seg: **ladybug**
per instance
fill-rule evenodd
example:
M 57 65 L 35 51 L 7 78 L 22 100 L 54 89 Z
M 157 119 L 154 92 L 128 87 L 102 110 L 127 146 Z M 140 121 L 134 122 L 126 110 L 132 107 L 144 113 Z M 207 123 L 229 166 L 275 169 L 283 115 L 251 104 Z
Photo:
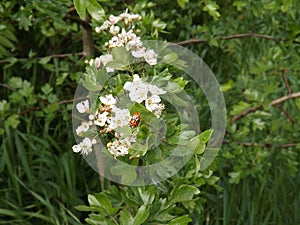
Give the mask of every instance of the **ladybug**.
M 131 127 L 134 127 L 138 126 L 139 123 L 141 118 L 140 117 L 140 113 L 139 112 L 135 112 L 129 122 L 129 123 Z

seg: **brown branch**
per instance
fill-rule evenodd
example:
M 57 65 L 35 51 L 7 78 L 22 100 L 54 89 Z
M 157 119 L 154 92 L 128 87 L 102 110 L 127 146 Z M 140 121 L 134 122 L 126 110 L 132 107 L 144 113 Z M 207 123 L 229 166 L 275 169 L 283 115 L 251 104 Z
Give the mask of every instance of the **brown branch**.
M 75 53 L 69 53 L 59 54 L 55 54 L 47 56 L 42 56 L 34 58 L 32 59 L 39 60 L 40 60 L 46 57 L 50 57 L 51 59 L 54 58 L 65 58 L 70 57 L 74 55 L 84 56 L 86 55 L 82 52 L 79 52 Z M 27 61 L 30 59 L 28 58 L 18 58 L 16 59 L 18 62 L 22 62 Z M 5 60 L 0 60 L 0 64 L 5 63 L 11 62 L 9 61 L 11 60 L 3 59 Z
M 238 120 L 244 117 L 250 113 L 254 112 L 262 108 L 262 105 L 258 106 L 251 107 L 245 110 L 239 114 L 234 116 L 230 121 L 230 123 L 231 125 L 237 121 Z M 286 96 L 284 96 L 275 100 L 271 102 L 271 106 L 273 106 L 273 107 L 281 103 L 290 99 L 300 97 L 300 92 L 296 92 L 298 93 L 293 93 Z M 283 111 L 288 118 L 294 123 L 293 119 L 288 115 L 290 114 L 286 114 L 285 111 Z
M 295 122 L 290 114 L 284 109 L 283 108 L 282 106 L 278 105 L 275 106 L 280 109 L 286 116 L 289 120 L 291 122 L 292 126 L 296 123 Z
M 85 25 L 81 25 L 82 31 L 83 50 L 86 56 L 93 56 L 94 52 L 94 42 L 93 38 L 92 27 L 90 25 L 86 26 Z M 85 22 L 89 24 L 91 19 L 91 16 L 88 14 L 86 14 Z
M 249 113 L 254 112 L 262 108 L 262 105 L 258 105 L 260 106 L 255 106 L 247 109 L 242 112 L 241 113 L 236 115 L 231 119 L 230 123 L 232 124 L 236 122 L 238 120 L 244 117 L 249 114 Z
M 220 40 L 226 40 L 242 38 L 249 37 L 253 37 L 265 39 L 277 41 L 283 41 L 285 42 L 289 40 L 290 39 L 284 38 L 276 38 L 276 37 L 264 34 L 252 33 L 246 33 L 242 34 L 236 34 L 225 36 L 220 37 Z M 181 45 L 199 43 L 204 43 L 208 42 L 208 40 L 202 39 L 188 39 L 190 40 L 181 41 L 176 43 L 176 44 Z M 295 43 L 299 44 L 299 42 L 295 40 L 292 42 Z
M 282 75 L 283 79 L 288 91 L 288 94 L 291 94 L 292 92 L 291 88 L 288 82 L 286 75 L 288 71 L 287 69 L 283 69 L 282 71 Z
M 65 18 L 70 20 L 82 26 L 86 27 L 90 27 L 90 25 L 88 21 L 83 20 L 78 17 L 67 14 L 65 17 Z
M 274 106 L 279 104 L 285 101 L 293 98 L 296 98 L 300 97 L 300 92 L 296 92 L 298 93 L 294 93 L 284 96 L 273 101 L 272 100 L 271 106 Z
M 276 144 L 262 143 L 261 143 L 241 142 L 234 142 L 238 144 L 238 145 L 242 145 L 246 147 L 256 146 L 268 148 L 272 147 L 277 148 L 283 148 L 294 147 L 300 144 L 300 143 L 295 143 L 279 144 L 280 145 Z M 223 143 L 226 144 L 230 144 L 231 142 L 227 140 L 224 140 Z

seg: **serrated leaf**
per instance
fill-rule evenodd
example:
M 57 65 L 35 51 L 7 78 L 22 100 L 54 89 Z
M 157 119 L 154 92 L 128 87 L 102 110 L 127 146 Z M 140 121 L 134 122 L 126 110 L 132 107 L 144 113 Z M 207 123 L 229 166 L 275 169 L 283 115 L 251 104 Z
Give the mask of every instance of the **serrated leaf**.
M 42 91 L 45 95 L 49 95 L 53 90 L 53 89 L 49 83 L 47 83 L 43 86 L 42 87 L 41 89 Z
M 14 114 L 10 116 L 4 121 L 4 125 L 7 127 L 11 127 L 16 128 L 20 122 L 19 120 L 19 116 L 16 114 Z

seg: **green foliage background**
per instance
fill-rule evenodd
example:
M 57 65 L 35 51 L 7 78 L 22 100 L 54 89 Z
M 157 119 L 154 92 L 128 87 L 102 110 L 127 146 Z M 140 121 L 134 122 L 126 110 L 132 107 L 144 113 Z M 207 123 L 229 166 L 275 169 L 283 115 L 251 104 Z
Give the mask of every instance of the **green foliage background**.
M 213 71 L 222 87 L 227 105 L 228 117 L 227 131 L 221 153 L 209 170 L 204 172 L 200 190 L 201 198 L 197 203 L 201 212 L 189 211 L 193 224 L 300 224 L 300 192 L 299 147 L 300 99 L 300 2 L 295 0 L 215 1 L 211 0 L 143 1 L 137 0 L 117 1 L 103 1 L 89 0 L 85 5 L 88 13 L 92 15 L 91 26 L 100 25 L 100 13 L 119 15 L 127 6 L 132 12 L 141 14 L 144 18 L 142 32 L 149 38 L 176 42 L 190 49 L 201 57 Z M 75 89 L 84 69 L 84 59 L 90 57 L 83 52 L 82 29 L 88 22 L 83 12 L 80 19 L 71 0 L 51 1 L 30 0 L 26 1 L 13 0 L 0 2 L 0 65 L 2 73 L 0 80 L 0 145 L 0 224 L 83 224 L 87 214 L 76 210 L 73 206 L 87 204 L 87 195 L 101 190 L 110 185 L 104 181 L 77 155 L 73 154 L 71 147 L 75 142 L 72 131 L 71 117 L 72 101 Z M 196 106 L 199 110 L 201 125 L 209 130 L 209 107 L 201 91 L 191 84 L 188 89 L 200 99 Z M 93 32 L 95 55 L 100 55 L 105 39 Z M 168 196 L 169 189 L 157 186 L 161 196 Z M 183 216 L 173 224 L 187 224 L 189 220 Z M 178 202 L 177 206 L 184 212 L 184 204 Z M 141 207 L 134 210 L 143 214 L 145 209 Z M 98 14 L 96 8 L 101 5 L 104 9 Z M 132 189 L 127 196 L 134 196 L 136 190 Z M 78 5 L 81 1 L 73 1 Z M 169 187 L 177 187 L 171 183 Z M 138 205 L 139 199 L 133 205 Z

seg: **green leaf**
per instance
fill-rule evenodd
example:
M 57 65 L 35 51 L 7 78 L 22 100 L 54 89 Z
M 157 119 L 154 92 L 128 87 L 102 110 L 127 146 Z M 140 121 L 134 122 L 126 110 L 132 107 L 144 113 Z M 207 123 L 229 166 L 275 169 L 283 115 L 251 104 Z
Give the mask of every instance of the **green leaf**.
M 229 172 L 228 174 L 230 177 L 229 182 L 232 183 L 238 184 L 241 178 L 241 171 L 237 171 L 239 172 Z
M 43 111 L 46 113 L 50 113 L 55 112 L 58 110 L 59 106 L 57 102 L 54 103 L 49 105 L 45 108 L 44 109 Z
M 194 195 L 196 195 L 200 193 L 199 189 L 193 186 L 184 184 L 185 185 L 181 185 L 179 188 L 175 188 L 171 193 L 171 199 L 170 199 L 172 203 L 188 201 L 193 199 Z
M 86 5 L 85 0 L 73 0 L 75 8 L 78 14 L 81 19 L 85 19 L 86 11 Z
M 115 128 L 115 131 L 119 133 L 121 133 L 119 134 L 123 137 L 121 138 L 125 138 L 128 137 L 132 135 L 132 130 L 129 125 L 125 125 L 127 126 L 119 127 Z
M 129 212 L 127 208 L 124 208 L 120 213 L 120 220 L 119 218 L 120 225 L 132 225 L 133 223 L 133 218 L 131 214 Z
M 11 127 L 16 128 L 19 124 L 20 123 L 19 119 L 19 115 L 18 114 L 14 114 L 10 116 L 4 121 L 4 125 L 7 127 Z
M 41 65 L 45 65 L 45 64 L 49 63 L 50 59 L 51 61 L 51 56 L 46 56 L 48 57 L 43 57 L 43 58 L 39 60 L 39 62 Z
M 183 77 L 180 77 L 176 78 L 172 81 L 179 85 L 183 90 L 184 88 L 188 83 L 188 81 L 183 79 Z
M 185 216 L 178 217 L 170 221 L 169 225 L 185 225 L 190 224 L 188 223 L 192 221 L 192 219 L 187 215 L 183 215 Z
M 113 211 L 112 205 L 110 201 L 107 196 L 103 193 L 98 193 L 100 194 L 94 194 L 94 196 L 100 205 L 100 206 L 104 208 L 106 213 L 109 214 L 113 214 L 114 210 Z
M 53 90 L 53 88 L 49 85 L 51 84 L 47 83 L 43 86 L 42 87 L 41 89 L 42 91 L 46 96 L 50 94 Z
M 105 15 L 105 13 L 103 9 L 99 3 L 98 4 L 97 0 L 83 0 L 85 3 L 87 11 L 88 11 L 92 18 L 98 21 L 104 20 L 103 19 Z
M 10 79 L 8 83 L 9 86 L 13 88 L 22 88 L 23 84 L 23 80 L 19 77 L 14 77 L 10 78 Z
M 241 101 L 236 105 L 234 105 L 232 111 L 231 110 L 230 115 L 236 115 L 244 111 L 245 109 L 250 108 L 251 105 L 245 102 Z
M 189 3 L 189 0 L 177 0 L 178 5 L 183 9 L 185 9 L 186 8 L 186 4 Z
M 92 91 L 98 91 L 102 90 L 102 86 L 96 82 L 95 77 L 90 74 L 87 74 L 87 73 L 83 75 L 83 79 L 81 81 L 84 87 L 89 90 Z
M 210 130 L 207 130 L 203 132 L 201 132 L 201 134 L 199 136 L 199 140 L 204 143 L 207 143 L 211 137 L 212 133 L 213 133 L 213 129 L 208 129 Z
M 216 19 L 219 17 L 220 17 L 220 13 L 217 11 L 219 8 L 219 7 L 216 2 L 212 1 L 208 1 L 210 2 L 206 3 L 205 8 L 204 6 L 203 11 L 208 11 L 209 15 L 210 15 Z
M 163 62 L 167 64 L 170 64 L 174 62 L 178 59 L 178 55 L 175 53 L 170 53 L 166 55 L 163 57 Z
M 113 48 L 111 54 L 113 58 L 113 61 L 108 62 L 107 65 L 109 67 L 113 68 L 117 70 L 127 70 L 128 67 L 131 63 L 132 59 L 126 49 L 127 48 L 121 47 L 116 47 L 118 48 Z
M 129 165 L 125 163 L 118 163 L 110 168 L 110 170 L 112 174 L 121 176 L 121 182 L 124 184 L 128 185 L 132 184 L 135 180 L 137 176 L 135 169 L 137 167 Z
M 148 147 L 148 140 L 144 141 L 137 140 L 135 143 L 130 146 L 128 151 L 131 156 L 136 157 L 143 156 L 147 153 Z
M 138 211 L 133 220 L 133 225 L 140 225 L 144 223 L 147 219 L 149 216 L 149 210 L 147 209 L 145 205 L 142 205 L 138 210 Z

